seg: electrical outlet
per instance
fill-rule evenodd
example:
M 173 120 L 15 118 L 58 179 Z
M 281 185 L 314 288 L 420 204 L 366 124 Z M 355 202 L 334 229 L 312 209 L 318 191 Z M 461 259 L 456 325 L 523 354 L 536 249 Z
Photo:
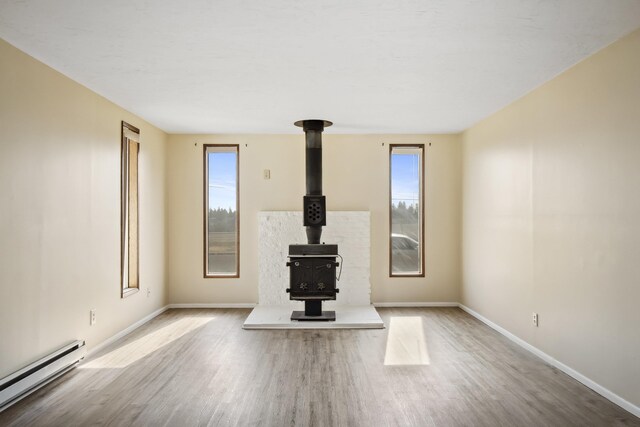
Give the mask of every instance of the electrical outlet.
M 264 169 L 263 174 L 263 178 L 266 180 L 270 179 L 270 170 L 268 169 Z
M 91 326 L 95 325 L 97 320 L 96 319 L 96 311 L 97 310 L 93 309 L 91 310 L 90 311 L 90 324 Z
M 538 324 L 538 313 L 536 313 L 534 311 L 532 318 L 533 323 L 537 328 Z

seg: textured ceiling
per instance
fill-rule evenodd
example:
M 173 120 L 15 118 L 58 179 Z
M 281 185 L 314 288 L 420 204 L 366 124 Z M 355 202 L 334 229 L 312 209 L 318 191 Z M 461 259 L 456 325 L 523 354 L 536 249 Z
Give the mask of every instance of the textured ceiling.
M 334 121 L 333 133 L 435 133 L 460 131 L 505 106 L 577 62 L 640 26 L 640 0 L 397 0 L 182 0 L 2 0 L 0 1 L 0 37 L 34 57 L 166 131 L 192 133 L 298 133 L 292 122 L 304 118 L 321 118 Z

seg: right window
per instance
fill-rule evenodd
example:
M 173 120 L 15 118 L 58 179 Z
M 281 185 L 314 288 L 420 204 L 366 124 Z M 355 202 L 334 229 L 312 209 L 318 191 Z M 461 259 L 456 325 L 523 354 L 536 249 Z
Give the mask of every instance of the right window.
M 424 277 L 424 218 L 423 214 L 424 174 L 424 145 L 391 144 L 390 150 L 390 277 Z

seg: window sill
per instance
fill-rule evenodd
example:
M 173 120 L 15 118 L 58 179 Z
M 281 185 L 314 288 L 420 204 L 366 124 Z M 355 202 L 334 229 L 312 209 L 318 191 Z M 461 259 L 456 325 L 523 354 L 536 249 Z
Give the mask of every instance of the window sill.
M 139 288 L 127 288 L 122 290 L 121 298 L 125 298 L 134 294 L 138 292 L 139 290 Z
M 235 273 L 237 274 L 222 274 L 208 275 L 204 275 L 204 278 L 207 279 L 231 278 L 238 278 L 240 277 L 239 274 Z
M 395 273 L 388 276 L 391 278 L 424 278 L 425 276 L 425 274 L 423 273 L 411 274 L 401 274 Z

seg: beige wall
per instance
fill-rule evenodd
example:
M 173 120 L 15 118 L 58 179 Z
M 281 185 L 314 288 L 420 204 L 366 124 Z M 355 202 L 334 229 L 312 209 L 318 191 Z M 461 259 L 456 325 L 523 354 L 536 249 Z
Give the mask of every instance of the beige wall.
M 637 305 L 640 300 L 640 129 L 640 31 L 636 31 L 576 66 L 464 133 L 463 149 L 463 303 L 565 364 L 636 405 L 640 405 L 640 310 Z M 532 325 L 531 316 L 534 311 L 540 313 L 539 328 Z
M 171 303 L 256 303 L 258 296 L 258 245 L 257 212 L 267 210 L 300 210 L 305 189 L 304 176 L 304 133 L 292 135 L 170 135 L 168 147 L 168 189 L 169 299 Z M 458 136 L 364 135 L 333 135 L 330 128 L 325 131 L 323 141 L 323 186 L 329 210 L 367 210 L 371 212 L 371 270 L 372 298 L 373 302 L 458 301 L 460 281 L 460 175 L 461 148 Z M 426 278 L 388 278 L 388 143 L 426 143 Z M 207 143 L 227 143 L 240 144 L 240 173 L 241 275 L 240 279 L 206 279 L 202 278 L 203 246 L 203 188 L 203 147 Z M 263 169 L 271 169 L 271 180 L 263 180 Z
M 0 40 L 0 353 L 0 378 L 9 373 L 75 339 L 85 339 L 90 348 L 166 304 L 165 258 L 165 134 L 152 126 Z M 142 291 L 124 300 L 120 299 L 120 123 L 122 119 L 141 128 L 140 187 L 141 279 Z M 97 309 L 97 324 L 89 327 L 89 309 Z
M 372 301 L 377 302 L 461 301 L 469 307 L 634 404 L 640 406 L 640 333 L 638 241 L 640 209 L 640 31 L 636 31 L 468 130 L 464 135 L 334 135 L 329 128 L 324 137 L 324 190 L 330 210 L 369 210 L 371 214 Z M 264 210 L 299 210 L 304 192 L 304 135 L 168 135 L 8 45 L 0 40 L 0 341 L 0 378 L 75 338 L 86 339 L 91 348 L 167 303 L 241 303 L 257 301 L 257 212 Z M 204 143 L 241 143 L 241 275 L 240 279 L 202 279 L 202 147 Z M 429 142 L 426 160 L 426 278 L 388 279 L 388 143 Z M 119 120 L 125 120 L 141 128 L 140 186 L 141 190 L 141 292 L 123 300 L 119 294 Z M 90 328 L 88 320 L 89 309 L 96 308 L 99 322 Z M 540 327 L 532 327 L 531 313 L 540 313 Z M 262 169 L 271 169 L 271 180 L 262 180 Z

